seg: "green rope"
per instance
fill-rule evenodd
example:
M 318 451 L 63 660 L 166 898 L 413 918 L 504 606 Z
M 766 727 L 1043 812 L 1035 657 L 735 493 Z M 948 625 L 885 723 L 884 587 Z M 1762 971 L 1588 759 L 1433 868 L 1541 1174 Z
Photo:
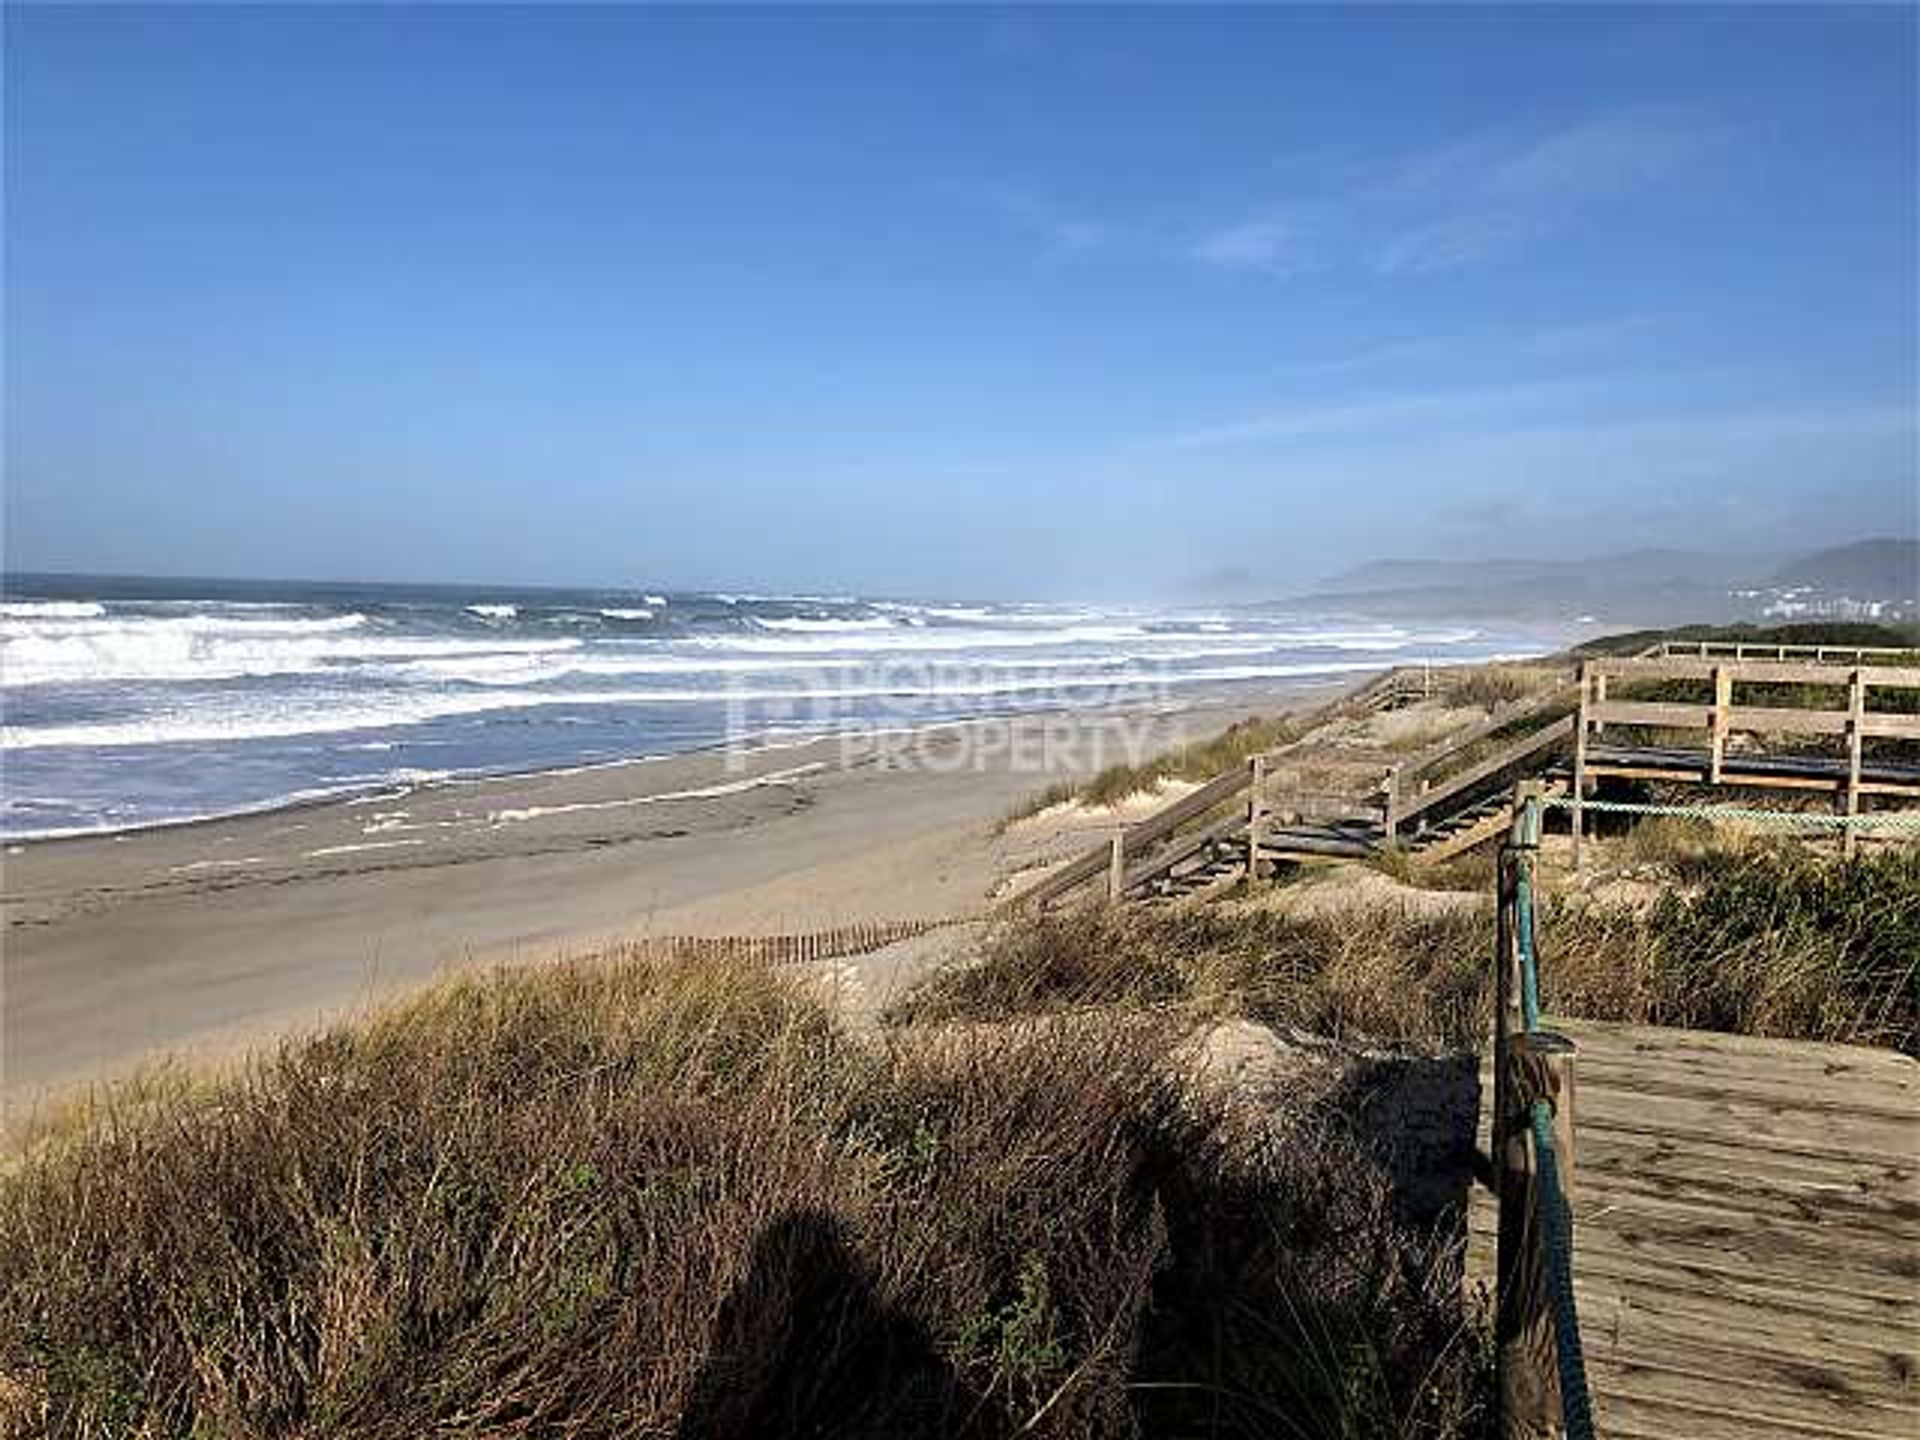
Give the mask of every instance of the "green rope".
M 1546 1100 L 1533 1101 L 1528 1116 L 1535 1149 L 1541 1203 L 1539 1209 L 1551 1300 L 1554 1308 L 1554 1333 L 1563 1422 L 1570 1440 L 1594 1440 L 1591 1404 L 1573 1282 L 1573 1221 L 1561 1180 L 1552 1127 L 1552 1108 Z M 1523 1026 L 1528 1033 L 1540 1030 L 1540 1005 L 1531 878 L 1525 866 L 1515 870 L 1516 941 L 1520 961 Z M 1526 848 L 1537 844 L 1540 827 L 1540 797 L 1530 797 L 1522 812 L 1518 839 Z
M 1519 951 L 1522 958 L 1521 975 L 1521 990 L 1523 1026 L 1530 1033 L 1540 1029 L 1540 1008 L 1537 969 L 1534 958 L 1534 917 L 1530 877 L 1522 867 L 1516 871 L 1516 926 Z
M 1548 1278 L 1555 1315 L 1555 1349 L 1560 1381 L 1562 1418 L 1570 1440 L 1593 1440 L 1594 1434 L 1589 1391 L 1573 1283 L 1572 1218 L 1561 1183 L 1552 1129 L 1552 1109 L 1545 1100 L 1534 1101 L 1530 1114 L 1537 1163 Z
M 1920 810 L 1839 815 L 1756 809 L 1717 805 L 1651 804 L 1590 799 L 1581 800 L 1580 809 L 1606 812 L 1737 821 L 1814 829 L 1855 829 L 1920 830 Z M 1541 797 L 1540 804 L 1561 809 L 1574 809 L 1573 796 L 1558 794 Z

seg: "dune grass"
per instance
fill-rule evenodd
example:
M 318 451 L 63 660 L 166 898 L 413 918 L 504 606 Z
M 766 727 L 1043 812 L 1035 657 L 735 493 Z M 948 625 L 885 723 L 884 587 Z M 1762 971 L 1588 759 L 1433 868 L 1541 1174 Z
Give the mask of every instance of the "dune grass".
M 1575 897 L 1553 900 L 1542 909 L 1541 975 L 1546 1005 L 1553 1013 L 1769 1036 L 1881 1045 L 1920 1055 L 1920 848 L 1903 846 L 1846 862 L 1767 842 L 1682 852 L 1677 840 L 1665 858 L 1670 887 L 1651 907 L 1628 907 Z M 1490 893 L 1480 906 L 1434 908 L 1381 899 L 1299 913 L 1277 908 L 1087 908 L 1017 920 L 992 939 L 980 965 L 941 974 L 895 1009 L 897 1022 L 1023 1013 L 1101 1004 L 1196 1008 L 1292 1025 L 1320 1034 L 1439 1046 L 1480 1044 L 1490 1028 L 1492 912 Z
M 930 1027 L 859 1039 L 766 971 L 625 958 L 465 979 L 201 1085 L 152 1089 L 48 1135 L 0 1177 L 0 1431 L 63 1436 L 755 1436 L 1464 1436 L 1484 1433 L 1485 1333 L 1463 1301 L 1438 1240 L 1394 1231 L 1370 1169 L 1335 1137 L 1293 1132 L 1285 1144 L 1174 1077 L 1178 1027 L 1141 1011 L 1076 1028 L 1072 1045 L 1033 1027 Z
M 1291 1025 L 1335 1039 L 1351 1036 L 1448 1048 L 1478 1044 L 1486 1018 L 1477 956 L 1489 948 L 1490 914 L 1473 908 L 1429 915 L 1395 904 L 1378 904 L 1300 916 L 1276 910 L 1200 906 L 1163 909 L 1091 906 L 1016 919 L 990 938 L 980 964 L 943 972 L 892 1009 L 889 1019 L 906 1024 L 1108 1006 L 1166 1008 Z
M 1448 706 L 1479 707 L 1491 712 L 1504 705 L 1510 705 L 1566 683 L 1567 673 L 1552 666 L 1496 663 L 1466 667 L 1448 667 L 1439 673 L 1437 688 L 1440 697 Z
M 1232 768 L 1246 764 L 1253 755 L 1290 743 L 1306 733 L 1311 723 L 1290 715 L 1254 718 L 1238 721 L 1210 739 L 1182 746 L 1139 764 L 1117 764 L 1103 769 L 1083 783 L 1061 782 L 1043 789 L 1018 804 L 1001 822 L 1001 829 L 1071 799 L 1089 806 L 1108 806 L 1149 791 L 1166 781 L 1204 782 Z
M 1905 845 L 1849 861 L 1824 859 L 1789 844 L 1755 842 L 1749 850 L 1728 854 L 1702 849 L 1684 864 L 1700 877 L 1696 889 L 1667 892 L 1639 922 L 1649 941 L 1631 947 L 1647 956 L 1625 1007 L 1656 1023 L 1739 1033 L 1875 1044 L 1920 1056 L 1920 848 Z M 1561 947 L 1571 955 L 1597 927 L 1610 929 L 1595 906 L 1573 912 Z M 1602 998 L 1568 994 L 1568 1005 L 1602 1005 Z

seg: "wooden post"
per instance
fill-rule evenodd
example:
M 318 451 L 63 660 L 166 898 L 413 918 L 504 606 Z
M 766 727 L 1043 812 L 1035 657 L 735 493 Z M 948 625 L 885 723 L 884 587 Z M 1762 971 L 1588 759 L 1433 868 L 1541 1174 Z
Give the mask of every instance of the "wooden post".
M 1494 1104 L 1492 1112 L 1497 1120 L 1511 1108 L 1505 1097 L 1509 1042 L 1524 1029 L 1516 908 L 1519 877 L 1524 869 L 1531 881 L 1538 838 L 1527 830 L 1526 800 L 1539 789 L 1538 782 L 1524 781 L 1515 784 L 1512 801 L 1512 820 L 1506 840 L 1502 843 L 1497 864 L 1497 900 L 1494 990 Z M 1494 1134 L 1494 1156 L 1499 1156 L 1499 1133 Z
M 1714 699 L 1711 726 L 1709 782 L 1716 785 L 1721 783 L 1732 691 L 1732 674 L 1726 666 L 1715 666 L 1713 670 Z
M 1858 815 L 1863 751 L 1863 735 L 1865 712 L 1865 670 L 1856 666 L 1851 675 L 1847 728 L 1848 766 L 1847 786 L 1844 801 L 1844 814 L 1849 817 Z M 1850 857 L 1855 853 L 1857 843 L 1854 825 L 1849 824 L 1843 830 L 1843 855 Z
M 1396 765 L 1388 769 L 1385 786 L 1384 841 L 1387 848 L 1392 849 L 1397 843 L 1399 801 L 1399 783 L 1400 767 Z
M 1604 706 L 1608 697 L 1608 677 L 1603 670 L 1593 677 L 1594 699 L 1596 706 Z M 1593 733 L 1597 735 L 1604 733 L 1605 723 L 1604 719 L 1596 716 L 1593 725 Z
M 1594 678 L 1590 672 L 1590 662 L 1583 661 L 1580 668 L 1578 718 L 1576 728 L 1571 823 L 1573 862 L 1576 871 L 1581 867 L 1583 855 L 1584 823 L 1583 805 L 1587 786 L 1586 774 L 1590 697 Z
M 1246 877 L 1249 887 L 1258 879 L 1259 850 L 1264 810 L 1265 761 L 1263 756 L 1255 755 L 1251 760 L 1251 780 L 1249 806 L 1247 867 Z
M 1512 1035 L 1507 1047 L 1503 1109 L 1496 1113 L 1495 1152 L 1498 1164 L 1499 1204 L 1496 1273 L 1496 1362 L 1500 1416 L 1499 1433 L 1504 1437 L 1559 1437 L 1565 1433 L 1554 1334 L 1555 1324 L 1544 1235 L 1545 1197 L 1540 1184 L 1540 1161 L 1530 1124 L 1533 1102 L 1543 1100 L 1551 1107 L 1553 1143 L 1562 1196 L 1571 1209 L 1575 1171 L 1574 1044 L 1562 1035 L 1539 1031 Z
M 1125 870 L 1125 827 L 1120 827 L 1112 835 L 1108 873 L 1108 899 L 1116 904 L 1123 898 Z

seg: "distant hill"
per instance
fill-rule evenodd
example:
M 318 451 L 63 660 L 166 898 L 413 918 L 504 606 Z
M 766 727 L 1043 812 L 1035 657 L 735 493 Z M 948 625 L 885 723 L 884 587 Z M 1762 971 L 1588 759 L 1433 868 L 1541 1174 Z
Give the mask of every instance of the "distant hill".
M 1590 618 L 1609 624 L 1634 626 L 1772 619 L 1899 620 L 1912 618 L 1920 588 L 1920 542 L 1880 537 L 1785 560 L 1777 555 L 1732 556 L 1667 549 L 1646 549 L 1581 559 L 1538 557 L 1463 559 L 1387 558 L 1334 574 L 1312 590 L 1274 602 L 1283 607 L 1393 619 L 1432 617 L 1568 622 Z
M 1431 617 L 1569 622 L 1591 616 L 1616 624 L 1656 624 L 1682 620 L 1724 621 L 1740 617 L 1746 604 L 1732 595 L 1736 587 L 1770 571 L 1777 562 L 1666 550 L 1643 550 L 1586 559 L 1500 557 L 1468 560 L 1384 559 L 1338 573 L 1311 591 L 1279 602 L 1286 607 L 1396 619 Z
M 1724 584 L 1750 583 L 1756 575 L 1765 573 L 1766 564 L 1751 557 L 1731 557 L 1668 549 L 1645 549 L 1583 560 L 1567 560 L 1551 557 L 1469 559 L 1465 560 L 1389 559 L 1371 562 L 1328 578 L 1317 589 L 1335 593 L 1501 587 L 1522 584 L 1559 584 L 1572 573 L 1582 571 L 1615 585 Z
M 1862 599 L 1911 600 L 1920 595 L 1920 540 L 1880 537 L 1815 552 L 1781 567 L 1772 577 L 1772 584 L 1781 589 L 1803 587 L 1834 595 Z

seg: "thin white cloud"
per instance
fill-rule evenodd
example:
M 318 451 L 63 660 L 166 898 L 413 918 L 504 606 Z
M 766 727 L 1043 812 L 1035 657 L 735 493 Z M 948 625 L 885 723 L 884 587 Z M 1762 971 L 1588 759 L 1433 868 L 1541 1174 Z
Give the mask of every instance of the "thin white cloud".
M 1532 135 L 1474 136 L 1385 159 L 1370 168 L 1357 167 L 1332 187 L 1325 179 L 1194 237 L 1183 249 L 1188 260 L 1204 266 L 1278 276 L 1300 274 L 1308 257 L 1352 257 L 1355 263 L 1387 275 L 1431 274 L 1488 262 L 1573 228 L 1623 195 L 1667 181 L 1728 140 L 1725 125 L 1692 107 L 1646 105 L 1613 110 Z
M 1594 387 L 1587 381 L 1567 380 L 1456 388 L 1319 405 L 1277 409 L 1183 432 L 1163 443 L 1178 449 L 1206 449 L 1227 446 L 1268 445 L 1351 436 L 1380 436 L 1478 422 L 1526 412 L 1591 395 Z
M 1656 330 L 1664 321 L 1653 313 L 1636 312 L 1619 315 L 1572 320 L 1527 329 L 1500 327 L 1389 339 L 1353 351 L 1299 359 L 1277 366 L 1269 373 L 1280 378 L 1332 377 L 1399 367 L 1411 362 L 1430 362 L 1448 367 L 1447 373 L 1460 373 L 1460 366 L 1484 366 L 1490 356 L 1570 360 L 1616 352 L 1635 338 Z
M 1724 128 L 1688 109 L 1641 107 L 1596 117 L 1528 141 L 1502 146 L 1479 141 L 1445 148 L 1411 160 L 1381 192 L 1392 209 L 1404 203 L 1413 214 L 1377 250 L 1375 268 L 1386 274 L 1427 274 L 1482 263 L 1575 226 L 1597 208 L 1622 195 L 1669 178 L 1726 140 Z
M 1531 354 L 1564 357 L 1616 350 L 1624 343 L 1654 330 L 1661 324 L 1657 317 L 1647 313 L 1632 313 L 1615 317 L 1550 326 L 1536 331 L 1525 342 L 1524 348 Z
M 1201 236 L 1192 244 L 1190 256 L 1203 264 L 1229 269 L 1251 270 L 1274 274 L 1290 274 L 1301 268 L 1296 230 L 1292 224 L 1275 216 L 1262 216 L 1230 225 Z
M 964 182 L 939 186 L 941 192 L 951 198 L 997 217 L 1002 223 L 1039 241 L 1042 257 L 1054 261 L 1080 257 L 1104 247 L 1113 237 L 1113 227 L 1103 219 L 1067 211 L 1029 188 L 1005 182 Z

